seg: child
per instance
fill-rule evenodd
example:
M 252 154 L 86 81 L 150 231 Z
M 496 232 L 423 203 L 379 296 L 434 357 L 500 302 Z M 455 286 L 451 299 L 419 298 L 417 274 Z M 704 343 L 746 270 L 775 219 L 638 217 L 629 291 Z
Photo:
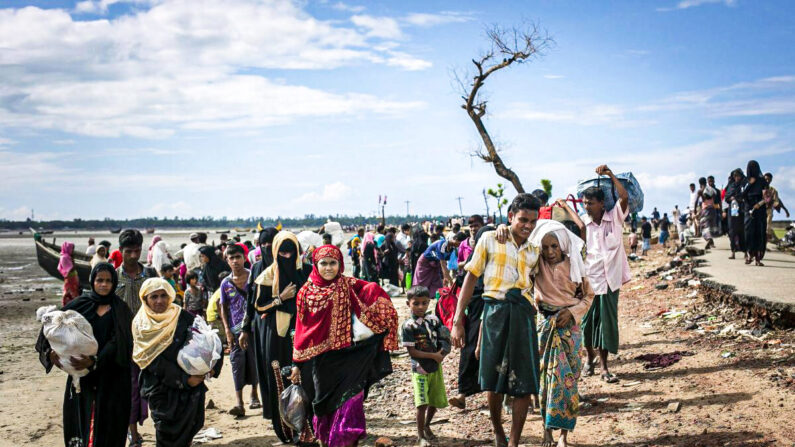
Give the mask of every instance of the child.
M 220 289 L 220 298 L 217 305 L 230 353 L 229 357 L 236 394 L 236 405 L 229 411 L 230 415 L 237 417 L 246 416 L 243 401 L 243 389 L 245 385 L 251 385 L 250 409 L 257 409 L 261 407 L 257 392 L 258 381 L 253 343 L 248 344 L 244 350 L 239 344 L 238 339 L 242 330 L 243 322 L 248 300 L 247 287 L 250 271 L 244 267 L 246 259 L 244 250 L 239 244 L 227 245 L 226 256 L 231 273 L 222 279 Z
M 638 244 L 638 236 L 636 230 L 633 230 L 630 234 L 628 238 L 628 242 L 630 246 L 630 253 L 634 254 L 637 252 Z
M 415 286 L 407 291 L 407 302 L 412 314 L 402 325 L 402 340 L 411 358 L 412 376 L 418 435 L 420 446 L 428 446 L 435 437 L 430 428 L 431 421 L 438 408 L 444 408 L 448 405 L 441 365 L 443 359 L 450 351 L 450 333 L 437 317 L 427 312 L 430 300 L 430 291 L 425 286 Z
M 175 279 L 175 269 L 172 263 L 164 263 L 161 267 L 160 271 L 161 277 L 167 281 L 172 287 L 175 291 L 176 295 L 174 302 L 182 307 L 184 303 L 184 293 L 179 285 Z
M 186 276 L 187 287 L 184 294 L 184 308 L 190 313 L 195 316 L 202 316 L 204 319 L 205 310 L 207 305 L 207 301 L 198 284 L 198 276 L 196 272 L 192 271 L 189 271 Z
M 328 233 L 326 233 L 322 235 L 323 244 L 326 245 L 331 245 L 332 243 L 332 235 Z
M 641 234 L 643 242 L 642 249 L 642 256 L 645 256 L 650 249 L 650 243 L 652 227 L 651 223 L 646 219 L 648 218 L 642 217 Z

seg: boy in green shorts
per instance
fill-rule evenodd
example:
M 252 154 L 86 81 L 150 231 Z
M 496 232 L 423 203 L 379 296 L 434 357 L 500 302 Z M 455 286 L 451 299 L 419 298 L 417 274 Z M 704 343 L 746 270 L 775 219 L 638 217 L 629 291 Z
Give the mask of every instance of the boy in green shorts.
M 426 313 L 430 302 L 430 294 L 428 288 L 423 286 L 415 286 L 407 291 L 407 302 L 412 314 L 403 324 L 401 330 L 402 341 L 411 358 L 414 396 L 419 443 L 421 447 L 428 446 L 435 437 L 430 428 L 430 423 L 438 408 L 448 407 L 445 385 L 441 365 L 443 359 L 451 350 L 449 331 L 433 313 Z

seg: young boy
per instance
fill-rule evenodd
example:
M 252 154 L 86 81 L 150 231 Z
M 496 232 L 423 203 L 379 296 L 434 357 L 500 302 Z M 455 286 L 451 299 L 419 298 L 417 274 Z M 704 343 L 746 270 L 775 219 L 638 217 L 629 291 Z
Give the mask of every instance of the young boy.
M 651 223 L 647 219 L 646 217 L 642 217 L 641 233 L 642 239 L 642 256 L 645 256 L 650 249 L 650 243 L 652 227 Z
M 166 280 L 172 287 L 176 293 L 175 303 L 183 307 L 183 301 L 184 293 L 179 285 L 175 279 L 175 269 L 172 263 L 164 263 L 161 267 L 160 271 L 162 278 Z
M 438 408 L 444 408 L 448 406 L 441 364 L 443 359 L 450 351 L 450 333 L 437 317 L 427 312 L 430 300 L 430 291 L 425 286 L 415 286 L 407 291 L 407 304 L 411 311 L 411 315 L 402 325 L 402 340 L 411 358 L 413 387 L 419 443 L 421 447 L 428 446 L 435 437 L 430 428 L 430 423 Z
M 232 274 L 223 279 L 220 286 L 219 310 L 230 352 L 230 360 L 236 395 L 237 403 L 228 413 L 233 416 L 240 417 L 245 416 L 245 410 L 243 404 L 242 392 L 245 385 L 251 385 L 250 409 L 256 409 L 261 407 L 257 392 L 258 381 L 253 343 L 247 345 L 247 349 L 242 349 L 238 342 L 239 335 L 242 331 L 243 321 L 247 304 L 247 288 L 249 272 L 244 266 L 246 260 L 243 249 L 237 244 L 228 245 L 225 254 Z
M 633 230 L 629 235 L 628 238 L 628 242 L 630 246 L 630 253 L 634 254 L 637 252 L 638 244 L 638 237 L 637 232 Z
M 534 195 L 522 193 L 516 196 L 509 207 L 508 217 L 510 223 L 508 240 L 501 244 L 496 237 L 496 232 L 487 232 L 483 234 L 475 247 L 471 260 L 465 266 L 466 274 L 459 297 L 452 334 L 454 346 L 462 348 L 466 334 L 464 327 L 465 313 L 479 277 L 483 276 L 484 289 L 483 294 L 484 306 L 480 338 L 479 383 L 487 395 L 490 415 L 496 447 L 518 447 L 532 395 L 539 394 L 539 370 L 538 341 L 532 291 L 533 285 L 531 274 L 537 265 L 539 257 L 539 248 L 530 243 L 529 238 L 537 222 L 541 203 Z M 506 442 L 505 431 L 502 425 L 502 403 L 505 394 L 513 397 L 511 417 L 512 421 L 510 439 Z
M 618 198 L 613 208 L 608 211 L 605 207 L 605 198 L 604 191 L 597 187 L 587 188 L 583 193 L 583 204 L 587 214 L 584 219 L 586 226 L 587 255 L 585 264 L 588 279 L 596 295 L 582 322 L 583 343 L 587 352 L 586 376 L 594 374 L 597 349 L 602 370 L 601 379 L 608 383 L 616 383 L 619 379 L 608 371 L 608 353 L 616 354 L 618 350 L 619 333 L 618 316 L 618 304 L 620 287 L 631 279 L 630 270 L 622 240 L 622 224 L 629 212 L 629 197 L 626 189 L 606 165 L 602 165 L 596 168 L 596 174 L 609 176 Z M 651 225 L 647 223 L 649 238 Z

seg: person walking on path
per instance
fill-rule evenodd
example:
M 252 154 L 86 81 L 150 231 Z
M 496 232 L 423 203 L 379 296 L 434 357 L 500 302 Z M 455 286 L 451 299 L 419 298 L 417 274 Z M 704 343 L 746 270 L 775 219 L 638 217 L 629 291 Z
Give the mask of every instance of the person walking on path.
M 583 191 L 583 203 L 587 213 L 585 217 L 587 249 L 586 266 L 587 275 L 595 294 L 593 303 L 583 319 L 582 325 L 583 337 L 588 359 L 585 371 L 586 376 L 594 374 L 596 350 L 598 350 L 603 380 L 609 383 L 616 383 L 619 379 L 608 371 L 608 353 L 617 354 L 619 342 L 618 311 L 619 292 L 622 285 L 628 282 L 631 278 L 626 252 L 623 245 L 622 223 L 628 212 L 628 193 L 610 169 L 605 164 L 596 168 L 597 175 L 609 175 L 619 199 L 611 210 L 606 210 L 604 204 L 604 191 L 594 186 Z
M 752 160 L 747 163 L 746 174 L 747 182 L 742 191 L 742 195 L 747 208 L 744 223 L 744 231 L 746 239 L 746 265 L 754 261 L 756 266 L 763 266 L 762 260 L 766 250 L 766 227 L 767 219 L 765 196 L 768 186 L 757 161 Z
M 541 204 L 536 197 L 524 193 L 516 196 L 509 207 L 508 219 L 511 226 L 506 243 L 498 243 L 495 232 L 484 233 L 477 243 L 472 258 L 464 267 L 467 272 L 457 306 L 452 333 L 453 344 L 459 348 L 463 347 L 466 335 L 464 327 L 465 311 L 471 299 L 479 277 L 484 276 L 483 309 L 479 377 L 480 387 L 487 392 L 490 417 L 497 447 L 518 447 L 532 395 L 539 394 L 539 376 L 538 339 L 536 335 L 535 318 L 536 310 L 533 304 L 531 273 L 538 263 L 539 249 L 530 243 L 529 238 L 536 225 Z M 505 394 L 513 396 L 510 438 L 506 438 L 502 423 L 502 403 Z

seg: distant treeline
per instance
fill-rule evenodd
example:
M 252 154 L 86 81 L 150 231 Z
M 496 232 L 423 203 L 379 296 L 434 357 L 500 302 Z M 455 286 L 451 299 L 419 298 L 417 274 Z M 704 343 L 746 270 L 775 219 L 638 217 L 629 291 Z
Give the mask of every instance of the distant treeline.
M 219 229 L 254 228 L 260 222 L 264 227 L 275 226 L 279 223 L 288 228 L 307 227 L 319 227 L 329 220 L 338 222 L 344 226 L 351 226 L 380 223 L 381 219 L 376 217 L 354 216 L 320 216 L 312 214 L 308 214 L 303 217 L 297 218 L 278 218 L 255 217 L 230 219 L 226 217 L 215 218 L 209 216 L 198 218 L 163 218 L 151 217 L 119 220 L 110 218 L 91 220 L 77 219 L 69 220 L 35 221 L 31 220 L 19 221 L 0 220 L 0 229 L 11 230 L 23 230 L 29 228 L 51 230 L 111 230 L 121 228 L 137 228 L 141 229 L 150 228 L 162 229 L 175 228 L 215 228 Z M 398 225 L 405 222 L 432 221 L 445 221 L 454 216 L 430 216 L 411 215 L 407 216 L 386 216 L 387 225 Z

